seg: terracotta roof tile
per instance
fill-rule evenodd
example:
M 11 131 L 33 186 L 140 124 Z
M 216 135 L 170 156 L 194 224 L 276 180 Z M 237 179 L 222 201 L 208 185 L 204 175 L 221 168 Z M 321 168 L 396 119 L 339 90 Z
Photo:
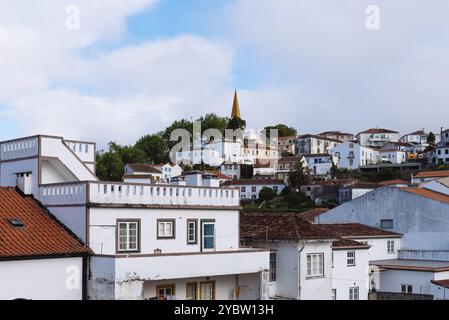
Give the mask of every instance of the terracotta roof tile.
M 387 180 L 380 182 L 379 181 L 379 185 L 385 186 L 387 185 L 404 184 L 408 185 L 409 183 L 408 181 L 400 179 L 397 179 L 393 180 Z
M 367 133 L 371 134 L 382 133 L 398 133 L 397 131 L 389 130 L 390 129 L 376 128 L 370 128 L 372 129 L 368 129 L 359 133 L 357 135 Z
M 417 195 L 431 199 L 449 204 L 449 196 L 429 189 L 421 188 L 400 188 L 401 190 L 416 194 Z
M 159 174 L 162 172 L 153 166 L 148 164 L 126 164 L 135 171 L 140 172 L 151 173 L 155 173 Z
M 370 246 L 354 240 L 346 239 L 338 239 L 340 240 L 333 241 L 332 244 L 332 248 L 335 250 L 358 249 L 368 249 L 371 247 Z
M 314 220 L 316 217 L 329 210 L 328 208 L 313 208 L 315 209 L 311 209 L 304 212 L 299 213 L 300 218 L 301 218 L 308 221 L 314 222 Z
M 275 179 L 264 179 L 261 178 L 257 179 L 243 179 L 232 181 L 228 181 L 223 184 L 232 186 L 237 185 L 285 185 L 284 181 L 283 180 Z
M 87 254 L 92 252 L 71 234 L 53 217 L 42 208 L 37 201 L 30 197 L 24 196 L 13 188 L 8 188 L 0 187 L 0 257 L 52 256 L 59 255 L 72 255 Z M 14 227 L 9 220 L 14 218 L 19 219 L 25 225 L 22 227 Z
M 384 237 L 402 237 L 402 234 L 397 233 L 388 231 L 381 229 L 357 223 L 337 223 L 333 224 L 319 224 L 321 227 L 326 229 L 336 235 L 343 238 L 349 238 L 353 239 L 357 238 Z
M 449 288 L 449 279 L 444 279 L 440 280 L 431 280 L 431 284 L 432 283 L 439 286 L 446 288 Z
M 332 233 L 318 225 L 313 224 L 300 218 L 299 214 L 291 213 L 243 213 L 242 211 L 240 218 L 240 234 L 242 238 L 257 240 L 267 239 L 276 240 L 289 240 L 312 239 L 334 239 L 334 235 Z
M 449 170 L 436 170 L 434 171 L 422 171 L 416 174 L 415 177 L 416 178 L 432 178 L 445 177 L 449 177 Z

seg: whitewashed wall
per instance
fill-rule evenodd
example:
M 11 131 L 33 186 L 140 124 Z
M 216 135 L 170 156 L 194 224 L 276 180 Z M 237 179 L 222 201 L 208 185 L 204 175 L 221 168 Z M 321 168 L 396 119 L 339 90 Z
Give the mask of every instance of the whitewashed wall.
M 361 250 L 333 250 L 333 257 L 332 280 L 332 288 L 336 290 L 336 300 L 349 300 L 349 287 L 359 287 L 359 300 L 367 300 L 369 288 L 369 274 L 368 251 L 366 248 Z M 355 266 L 347 266 L 347 251 L 355 251 Z
M 82 258 L 61 258 L 57 259 L 38 259 L 10 261 L 0 261 L 0 299 L 8 299 L 6 300 L 21 298 L 39 300 L 78 300 L 82 299 Z M 66 282 L 70 274 L 75 275 L 75 281 L 79 286 L 78 288 L 70 289 L 66 287 Z M 80 271 L 77 273 L 69 273 L 72 269 Z

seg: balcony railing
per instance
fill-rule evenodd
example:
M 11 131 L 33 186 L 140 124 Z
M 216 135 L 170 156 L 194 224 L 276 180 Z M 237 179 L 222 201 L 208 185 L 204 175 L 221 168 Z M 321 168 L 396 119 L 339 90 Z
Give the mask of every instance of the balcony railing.
M 30 137 L 26 138 L 8 141 L 1 143 L 0 148 L 0 160 L 7 160 L 23 158 L 32 157 L 38 155 L 38 137 Z

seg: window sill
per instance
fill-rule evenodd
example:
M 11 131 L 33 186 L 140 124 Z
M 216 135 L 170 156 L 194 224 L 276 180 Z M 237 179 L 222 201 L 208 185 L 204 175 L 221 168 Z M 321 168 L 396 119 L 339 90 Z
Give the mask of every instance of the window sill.
M 305 280 L 306 279 L 307 280 L 311 280 L 325 278 L 325 276 L 323 275 L 318 275 L 316 276 L 306 276 Z

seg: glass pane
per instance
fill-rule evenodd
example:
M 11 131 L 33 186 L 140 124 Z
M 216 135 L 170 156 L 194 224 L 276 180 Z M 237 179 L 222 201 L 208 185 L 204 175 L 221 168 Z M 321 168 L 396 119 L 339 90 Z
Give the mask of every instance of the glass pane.
M 206 236 L 213 236 L 214 234 L 214 224 L 210 223 L 206 224 L 204 224 L 203 227 L 203 234 Z
M 213 249 L 214 247 L 214 238 L 209 236 L 208 237 L 204 237 L 204 242 L 203 247 L 206 249 Z

